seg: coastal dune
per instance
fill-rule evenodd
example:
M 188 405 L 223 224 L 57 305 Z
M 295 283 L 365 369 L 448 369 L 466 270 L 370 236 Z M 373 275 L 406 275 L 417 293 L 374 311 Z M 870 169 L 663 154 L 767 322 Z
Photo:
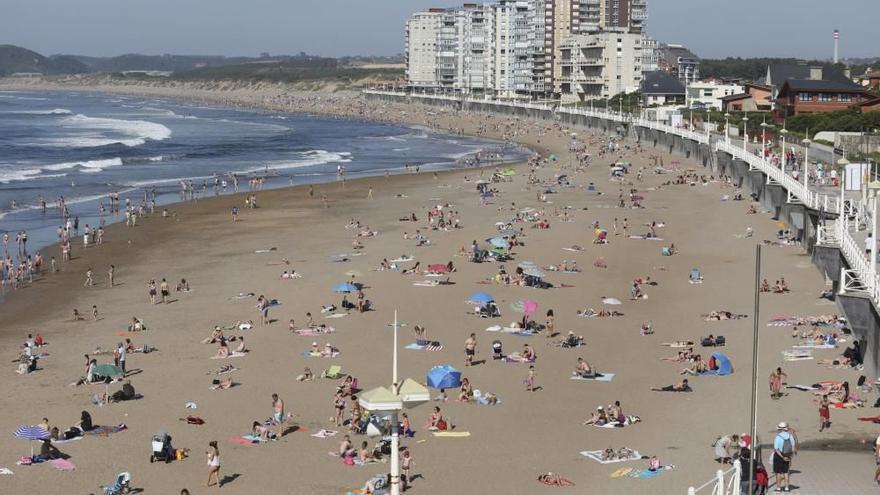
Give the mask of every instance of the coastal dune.
M 16 472 L 0 479 L 4 493 L 92 493 L 125 470 L 146 493 L 208 492 L 203 452 L 211 439 L 221 444 L 223 492 L 339 494 L 358 487 L 375 474 L 388 472 L 385 463 L 353 468 L 328 455 L 342 438 L 316 439 L 309 435 L 331 425 L 334 380 L 295 381 L 306 365 L 315 373 L 337 363 L 366 389 L 391 382 L 391 320 L 396 309 L 402 322 L 400 346 L 413 342 L 412 326 L 421 325 L 445 347 L 437 352 L 400 351 L 400 375 L 422 381 L 433 364 L 452 364 L 478 389 L 496 394 L 503 402 L 494 407 L 454 402 L 424 404 L 409 412 L 416 438 L 401 440 L 414 454 L 414 493 L 542 493 L 548 489 L 534 479 L 543 472 L 559 473 L 577 484 L 572 490 L 593 493 L 679 493 L 710 478 L 717 468 L 710 446 L 718 435 L 748 430 L 752 319 L 708 323 L 699 316 L 717 308 L 752 314 L 755 242 L 774 238 L 778 226 L 765 215 L 745 215 L 746 203 L 718 201 L 731 191 L 718 184 L 661 186 L 673 176 L 651 174 L 651 149 L 623 149 L 619 155 L 596 156 L 604 138 L 580 131 L 594 157 L 587 170 L 575 173 L 568 150 L 571 130 L 549 124 L 458 114 L 384 104 L 349 102 L 363 117 L 396 120 L 466 133 L 501 139 L 503 126 L 519 130 L 514 140 L 560 159 L 543 163 L 536 175 L 545 182 L 565 172 L 581 187 L 559 188 L 541 204 L 535 197 L 543 188 L 527 185 L 528 166 L 519 164 L 513 181 L 493 184 L 501 193 L 482 207 L 474 183 L 492 172 L 472 169 L 352 180 L 314 186 L 314 198 L 302 187 L 257 192 L 259 209 L 244 209 L 244 194 L 171 206 L 172 218 L 148 217 L 132 228 L 110 225 L 104 247 L 74 251 L 75 259 L 31 286 L 10 295 L 1 308 L 0 339 L 10 361 L 27 333 L 39 332 L 50 344 L 36 374 L 10 376 L 0 387 L 4 400 L 0 432 L 47 418 L 62 429 L 76 421 L 81 410 L 88 410 L 98 425 L 127 424 L 125 432 L 58 445 L 78 467 L 74 472 L 60 472 L 47 465 L 16 467 L 13 461 L 30 450 L 27 442 L 9 437 L 0 444 L 0 465 Z M 834 307 L 815 303 L 824 281 L 799 248 L 764 248 L 765 275 L 771 280 L 784 275 L 793 293 L 763 298 L 759 376 L 784 364 L 793 383 L 812 383 L 824 379 L 853 379 L 852 372 L 804 363 L 783 363 L 779 352 L 791 345 L 790 330 L 764 326 L 769 315 L 833 313 Z M 520 223 L 527 234 L 507 270 L 527 259 L 544 266 L 574 259 L 583 271 L 578 274 L 549 273 L 555 288 L 544 290 L 477 283 L 496 274 L 497 263 L 470 264 L 456 253 L 493 235 L 495 222 L 506 221 L 525 206 L 545 211 L 552 228 L 539 230 Z M 67 386 L 84 373 L 84 353 L 115 345 L 132 317 L 142 318 L 149 330 L 129 337 L 137 345 L 155 346 L 158 352 L 128 356 L 130 379 L 142 399 L 97 407 L 89 399 L 105 390 L 101 385 Z M 694 394 L 660 394 L 649 388 L 679 382 L 681 365 L 658 360 L 676 352 L 660 343 L 711 335 L 725 335 L 736 373 L 725 377 L 691 377 Z M 520 319 L 510 305 L 526 298 L 539 302 L 538 321 L 553 308 L 558 332 L 584 335 L 586 347 L 565 349 L 547 345 L 550 338 L 491 334 L 484 328 Z M 806 440 L 814 438 L 815 408 L 808 393 L 771 401 L 762 393 L 759 431 L 767 443 L 778 420 L 790 421 Z M 653 479 L 610 478 L 623 464 L 600 465 L 577 453 L 626 446 L 676 467 Z M 272 393 L 280 394 L 301 429 L 265 446 L 237 445 L 224 440 L 250 432 L 250 424 L 272 415 Z M 413 255 L 424 265 L 452 261 L 459 269 L 449 276 L 454 285 L 417 287 L 423 276 L 402 276 L 399 271 L 373 271 L 382 260 L 403 254 Z M 354 269 L 376 311 L 324 320 L 320 305 L 340 302 L 332 286 L 347 280 Z M 255 320 L 255 329 L 243 332 L 249 352 L 242 358 L 212 361 L 217 346 L 198 343 L 216 326 L 243 320 Z M 621 158 L 633 164 L 628 180 L 645 196 L 645 209 L 616 209 L 619 185 L 608 181 L 608 165 Z M 524 390 L 528 365 L 492 361 L 490 342 L 497 338 L 508 354 L 528 343 L 537 351 L 537 392 Z M 581 426 L 593 410 L 616 400 L 642 422 L 616 430 Z M 627 220 L 630 235 L 647 232 L 646 222 L 663 221 L 662 242 L 630 239 L 610 232 L 608 245 L 593 245 L 593 221 L 610 230 L 614 218 Z M 191 449 L 190 458 L 168 464 L 149 464 L 150 436 L 161 429 L 172 434 L 174 447 Z M 447 204 L 460 215 L 463 228 L 447 232 L 426 230 L 425 213 L 432 206 Z M 172 286 L 185 277 L 194 291 L 171 294 L 172 304 L 150 305 L 145 282 L 165 277 Z M 481 289 L 491 293 L 499 303 L 503 317 L 487 321 L 468 314 L 467 295 Z M 436 438 L 421 427 L 435 404 L 467 438 Z M 302 327 L 308 312 L 337 331 L 317 338 L 292 335 L 286 328 L 291 317 Z M 579 355 L 615 378 L 609 383 L 568 380 Z M 602 307 L 603 296 L 620 298 L 622 318 L 579 318 L 575 310 Z M 239 387 L 210 391 L 211 371 L 228 362 L 241 369 L 232 375 Z M 229 299 L 247 291 L 280 301 L 270 312 L 273 324 L 260 326 L 254 298 Z M 865 438 L 871 431 L 855 421 L 856 411 L 836 411 L 842 435 Z M 344 228 L 353 217 L 380 234 L 364 239 L 363 255 L 351 256 L 355 230 Z M 342 354 L 335 359 L 303 358 L 312 341 L 338 346 Z M 463 341 L 472 331 L 478 338 L 478 367 L 464 368 Z M 659 285 L 646 287 L 648 300 L 629 301 L 629 289 L 634 278 L 650 276 Z M 419 228 L 432 240 L 427 248 L 403 236 Z M 104 274 L 111 263 L 117 267 L 118 287 L 108 288 Z M 707 280 L 701 285 L 688 284 L 687 273 L 696 266 Z M 99 285 L 83 288 L 84 272 L 93 266 Z M 681 254 L 662 258 L 660 248 L 673 242 Z M 192 413 L 207 422 L 199 427 L 178 420 Z M 657 333 L 641 337 L 638 326 L 649 320 Z M 583 186 L 592 180 L 605 195 L 585 194 Z M 303 278 L 281 280 L 281 271 L 293 267 Z M 608 260 L 607 270 L 591 266 L 598 255 Z M 73 307 L 87 315 L 86 321 L 71 321 Z M 420 218 L 417 224 L 397 220 L 413 212 Z M 332 109 L 318 99 L 307 110 Z M 240 207 L 239 222 L 231 222 L 232 205 Z M 567 207 L 570 223 L 552 213 Z M 92 304 L 98 307 L 100 320 L 90 321 Z M 350 254 L 347 264 L 331 261 L 340 254 Z M 575 244 L 585 247 L 580 253 L 562 250 Z M 754 238 L 734 237 L 753 227 Z M 634 172 L 644 168 L 643 182 L 635 182 Z M 634 461 L 626 466 L 646 468 L 646 461 Z M 683 160 L 683 166 L 711 173 Z

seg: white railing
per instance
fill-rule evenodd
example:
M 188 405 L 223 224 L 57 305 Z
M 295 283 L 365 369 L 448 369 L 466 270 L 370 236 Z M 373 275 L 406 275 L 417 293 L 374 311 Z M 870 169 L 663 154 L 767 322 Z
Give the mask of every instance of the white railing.
M 711 487 L 711 492 L 704 492 L 713 495 L 741 495 L 741 465 L 739 460 L 735 460 L 733 466 L 726 471 L 718 470 L 715 477 L 699 487 L 688 487 L 687 495 L 695 495 L 706 489 Z
M 841 280 L 841 291 L 849 287 L 851 291 L 860 290 L 867 293 L 880 306 L 880 281 L 872 274 L 869 263 L 853 237 L 848 218 L 854 218 L 852 229 L 857 229 L 865 208 L 856 208 L 855 202 L 844 200 L 843 195 L 835 196 L 813 190 L 764 158 L 722 139 L 717 139 L 714 150 L 727 153 L 766 175 L 768 180 L 778 184 L 788 191 L 789 197 L 812 209 L 822 209 L 830 213 L 840 213 L 833 232 L 823 227 L 818 230 L 818 244 L 837 246 L 852 269 L 846 271 L 846 280 Z M 549 111 L 556 115 L 563 114 L 597 118 L 614 122 L 626 123 L 691 140 L 701 144 L 710 144 L 710 136 L 706 133 L 673 126 L 623 113 L 615 112 L 607 108 L 600 110 L 572 107 L 555 107 L 548 104 L 471 98 L 462 96 L 424 94 L 377 90 L 368 90 L 364 93 L 392 96 L 405 96 L 421 99 L 479 103 L 510 107 Z

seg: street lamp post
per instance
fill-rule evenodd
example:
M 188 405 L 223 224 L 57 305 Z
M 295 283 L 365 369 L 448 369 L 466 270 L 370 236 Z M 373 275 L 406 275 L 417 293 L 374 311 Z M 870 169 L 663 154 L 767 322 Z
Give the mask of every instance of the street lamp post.
M 406 379 L 401 385 L 398 380 L 398 327 L 397 310 L 395 316 L 393 326 L 393 354 L 392 381 L 391 388 L 379 387 L 360 394 L 359 401 L 366 411 L 387 412 L 391 414 L 391 426 L 390 495 L 397 495 L 401 494 L 400 485 L 399 432 L 398 416 L 404 407 L 411 407 L 430 400 L 429 391 L 423 386 L 410 379 Z
M 767 156 L 766 147 L 766 130 L 768 126 L 766 122 L 766 118 L 761 122 L 762 133 L 762 137 L 761 156 L 762 160 L 766 160 L 766 154 Z
M 744 116 L 742 120 L 743 122 L 743 151 L 747 153 L 748 136 L 747 125 L 749 120 L 747 116 Z
M 725 120 L 725 140 L 728 145 L 730 144 L 730 140 L 729 123 L 730 116 L 729 112 L 724 114 Z
M 812 142 L 808 137 L 801 141 L 804 148 L 804 162 L 803 171 L 804 175 L 803 182 L 805 187 L 809 186 L 808 174 L 809 168 L 809 152 L 810 146 Z
M 788 133 L 787 129 L 784 127 L 780 131 L 782 142 L 782 156 L 781 167 L 784 173 L 785 172 L 787 163 L 786 154 L 786 136 Z
M 707 142 L 710 141 L 711 137 L 711 113 L 709 109 L 707 109 L 706 131 Z

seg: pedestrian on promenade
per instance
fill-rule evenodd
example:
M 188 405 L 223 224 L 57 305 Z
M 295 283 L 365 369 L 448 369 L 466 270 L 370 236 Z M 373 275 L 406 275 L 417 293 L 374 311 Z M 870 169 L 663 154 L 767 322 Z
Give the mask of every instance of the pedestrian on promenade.
M 778 432 L 774 440 L 773 471 L 775 476 L 776 492 L 789 492 L 791 462 L 797 447 L 797 441 L 795 436 L 786 422 L 780 422 L 777 427 Z

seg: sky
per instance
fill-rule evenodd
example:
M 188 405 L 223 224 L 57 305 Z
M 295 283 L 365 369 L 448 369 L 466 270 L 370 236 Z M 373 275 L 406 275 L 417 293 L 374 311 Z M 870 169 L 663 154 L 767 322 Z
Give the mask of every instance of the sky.
M 293 54 L 301 51 L 322 56 L 363 55 L 392 55 L 402 52 L 405 20 L 410 13 L 429 7 L 446 7 L 463 3 L 446 0 L 0 0 L 0 44 L 16 44 L 44 54 L 68 54 L 111 56 L 127 53 L 224 55 Z M 874 28 L 880 16 L 880 0 L 649 0 L 649 35 L 663 42 L 683 44 L 703 58 L 770 56 L 826 59 L 832 56 L 832 30 L 841 30 L 841 57 L 880 57 L 880 44 Z

